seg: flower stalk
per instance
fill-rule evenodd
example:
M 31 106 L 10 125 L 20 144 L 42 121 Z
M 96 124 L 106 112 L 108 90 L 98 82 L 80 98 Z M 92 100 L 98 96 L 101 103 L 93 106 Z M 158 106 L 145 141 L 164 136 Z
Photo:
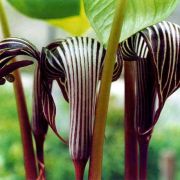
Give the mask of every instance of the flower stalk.
M 104 65 L 101 82 L 100 89 L 98 97 L 96 106 L 96 110 L 94 126 L 93 134 L 92 147 L 90 160 L 89 179 L 92 180 L 100 180 L 101 178 L 102 170 L 103 148 L 105 131 L 106 119 L 107 114 L 111 83 L 115 61 L 116 54 L 120 36 L 125 12 L 127 0 L 123 0 L 125 1 L 117 1 L 117 6 L 114 17 L 111 31 L 108 43 L 107 50 L 105 57 Z
M 136 73 L 136 62 L 134 61 L 128 62 L 130 61 L 124 61 L 124 66 L 125 86 L 125 120 L 124 124 L 125 132 L 125 180 L 133 179 L 136 180 L 138 179 L 138 153 L 137 138 L 136 133 L 134 120 L 135 114 L 135 103 L 136 95 L 135 91 Z
M 14 76 L 16 80 L 15 80 L 13 84 L 16 100 L 17 108 L 19 119 L 20 128 L 22 141 L 23 147 L 23 152 L 25 169 L 26 179 L 36 179 L 37 175 L 35 158 L 34 153 L 32 140 L 31 129 L 29 121 L 28 115 L 25 98 L 23 88 L 21 79 L 20 74 L 18 70 L 14 71 Z M 7 21 L 6 14 L 5 14 L 2 2 L 2 0 L 0 0 L 0 21 L 2 29 L 3 37 L 6 38 L 10 36 L 10 32 Z M 14 58 L 12 62 L 14 62 L 16 61 Z
M 40 100 L 42 99 L 42 87 L 41 82 L 42 76 L 41 78 L 41 73 L 39 65 L 38 64 L 35 70 L 34 77 L 33 94 L 32 113 L 32 129 L 35 141 L 36 147 L 36 158 L 38 166 L 38 179 L 41 180 L 43 179 L 44 180 L 46 179 L 45 171 L 44 154 L 44 145 L 48 128 L 48 123 L 45 118 L 43 113 L 42 104 Z
M 140 139 L 139 137 L 139 146 L 140 162 L 139 177 L 140 180 L 146 180 L 147 178 L 147 164 L 148 154 L 148 150 L 150 138 L 144 138 L 143 135 Z

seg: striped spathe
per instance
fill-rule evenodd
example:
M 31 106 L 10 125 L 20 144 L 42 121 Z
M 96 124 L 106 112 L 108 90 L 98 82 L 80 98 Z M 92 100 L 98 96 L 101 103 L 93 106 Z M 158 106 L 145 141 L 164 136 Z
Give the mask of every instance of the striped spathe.
M 105 53 L 105 50 L 101 44 L 97 41 L 93 39 L 85 37 L 73 37 L 65 40 L 59 41 L 60 42 L 48 49 L 45 49 L 46 59 L 43 61 L 41 66 L 43 66 L 47 77 L 51 79 L 56 79 L 60 85 L 66 100 L 70 102 L 70 124 L 69 145 L 70 153 L 73 160 L 80 160 L 87 161 L 90 151 L 91 147 L 91 143 L 93 128 L 93 123 L 95 114 L 96 98 L 98 92 L 98 88 L 99 80 L 101 77 L 101 73 L 103 65 Z M 122 63 L 117 61 L 114 72 L 115 72 L 113 78 L 116 79 L 118 78 L 121 72 L 122 67 Z M 51 126 L 54 127 L 54 117 L 50 121 Z M 48 117 L 48 109 L 46 109 L 46 113 Z M 44 101 L 44 105 L 48 104 Z M 51 107 L 49 110 L 52 111 Z
M 132 60 L 136 61 L 137 74 L 136 75 L 137 81 L 136 118 L 136 128 L 143 133 L 151 131 L 158 119 L 161 111 L 167 98 L 176 90 L 179 88 L 180 80 L 180 26 L 169 22 L 164 21 L 155 25 L 148 27 L 134 35 L 125 41 L 121 43 L 120 48 L 121 54 L 126 62 L 127 61 Z

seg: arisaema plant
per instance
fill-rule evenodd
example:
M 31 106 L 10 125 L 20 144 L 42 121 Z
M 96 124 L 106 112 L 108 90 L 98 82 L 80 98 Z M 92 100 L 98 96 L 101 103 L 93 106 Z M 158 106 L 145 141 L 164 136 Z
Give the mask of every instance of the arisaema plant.
M 11 58 L 9 55 L 10 51 L 14 51 L 13 56 L 22 55 L 27 55 L 36 59 L 38 63 L 38 66 L 35 72 L 34 88 L 33 117 L 32 127 L 35 138 L 37 150 L 37 157 L 39 168 L 39 177 L 45 178 L 44 166 L 43 145 L 48 126 L 49 124 L 57 136 L 64 142 L 65 142 L 57 130 L 55 121 L 56 109 L 51 93 L 52 81 L 57 80 L 66 100 L 70 103 L 70 121 L 69 144 L 69 150 L 75 166 L 76 176 L 77 179 L 83 179 L 84 168 L 89 158 L 92 140 L 93 126 L 95 112 L 96 100 L 98 89 L 98 85 L 101 78 L 102 69 L 104 61 L 105 50 L 101 44 L 94 39 L 83 37 L 79 37 L 77 38 L 69 38 L 65 40 L 55 42 L 42 49 L 41 54 L 27 42 L 21 39 L 12 38 L 8 39 L 4 42 L 11 50 L 7 50 L 5 58 Z M 117 60 L 114 70 L 113 80 L 118 79 L 122 69 L 121 61 Z M 23 54 L 21 50 L 21 49 L 23 49 Z
M 72 37 L 54 42 L 43 48 L 40 53 L 29 41 L 16 38 L 10 38 L 0 42 L 8 47 L 2 54 L 2 59 L 10 58 L 20 55 L 26 55 L 32 57 L 37 60 L 37 66 L 35 72 L 34 87 L 32 127 L 36 144 L 36 157 L 39 169 L 38 175 L 32 178 L 45 179 L 44 156 L 43 147 L 47 130 L 49 125 L 62 142 L 66 142 L 60 135 L 55 123 L 56 107 L 52 95 L 52 84 L 55 79 L 57 81 L 65 100 L 70 103 L 70 123 L 69 142 L 68 140 L 70 154 L 75 167 L 76 179 L 79 180 L 83 179 L 84 168 L 90 156 L 90 161 L 89 180 L 101 180 L 104 136 L 105 130 L 105 121 L 107 113 L 111 82 L 119 77 L 122 67 L 122 60 L 125 60 L 124 64 L 125 68 L 126 99 L 125 120 L 125 179 L 138 179 L 138 175 L 137 140 L 139 144 L 140 156 L 140 179 L 146 179 L 146 162 L 148 143 L 154 126 L 159 116 L 165 101 L 169 95 L 173 93 L 178 87 L 179 45 L 179 27 L 173 24 L 164 22 L 153 26 L 150 26 L 164 19 L 171 13 L 178 3 L 178 0 L 161 0 L 157 1 L 145 0 L 135 0 L 129 1 L 117 0 L 117 5 L 115 0 L 106 1 L 104 0 L 84 0 L 85 10 L 91 24 L 101 41 L 101 43 L 93 39 L 85 37 Z M 25 14 L 32 17 L 47 20 L 71 16 L 80 14 L 80 1 L 76 0 L 66 1 L 26 1 L 8 0 L 16 9 Z M 132 96 L 132 100 L 128 96 L 128 94 Z M 4 32 L 8 29 L 6 25 Z M 5 18 L 1 18 L 3 23 Z M 11 34 L 6 33 L 6 37 Z M 128 111 L 132 115 L 127 115 Z M 118 43 L 120 44 L 117 52 Z M 116 56 L 118 57 L 115 65 Z M 32 176 L 28 175 L 27 179 Z
M 30 16 L 34 18 L 38 18 L 43 19 L 49 21 L 55 19 L 66 18 L 70 16 L 78 16 L 80 13 L 80 1 L 78 0 L 72 0 L 67 2 L 63 1 L 48 1 L 44 2 L 36 1 L 9 1 L 9 3 L 24 14 Z M 26 106 L 26 102 L 24 97 L 24 93 L 21 80 L 20 74 L 18 71 L 14 71 L 14 76 L 16 80 L 14 83 L 15 96 L 16 98 L 18 112 L 20 125 L 21 134 L 23 147 L 23 151 L 25 168 L 26 179 L 34 179 L 37 177 L 35 159 L 34 155 L 33 148 L 31 133 L 31 129 L 30 125 Z M 2 0 L 0 2 L 0 21 L 3 35 L 4 39 L 11 36 L 10 31 L 3 6 L 2 1 Z M 9 75 L 5 77 L 9 80 L 12 80 L 13 76 Z M 18 62 L 18 67 L 19 66 L 26 65 L 21 63 L 20 62 L 20 65 Z M 11 65 L 10 67 L 14 67 L 17 66 L 16 62 L 15 65 Z M 2 83 L 4 83 L 4 78 L 2 78 Z
M 140 179 L 146 179 L 147 159 L 147 154 L 149 142 L 155 125 L 158 120 L 163 107 L 167 98 L 174 92 L 179 88 L 180 76 L 179 70 L 180 64 L 180 28 L 178 25 L 163 21 L 163 22 L 157 24 L 149 27 L 139 32 L 125 41 L 121 43 L 119 48 L 122 49 L 122 56 L 125 61 L 130 61 L 135 64 L 134 67 L 136 70 L 132 77 L 135 81 L 133 90 L 135 91 L 134 96 L 135 101 L 134 108 L 132 112 L 134 111 L 134 121 L 132 121 L 134 126 L 139 146 L 140 164 L 140 170 L 139 175 Z M 126 113 L 128 113 L 128 109 L 125 109 Z M 125 100 L 128 101 L 128 98 Z

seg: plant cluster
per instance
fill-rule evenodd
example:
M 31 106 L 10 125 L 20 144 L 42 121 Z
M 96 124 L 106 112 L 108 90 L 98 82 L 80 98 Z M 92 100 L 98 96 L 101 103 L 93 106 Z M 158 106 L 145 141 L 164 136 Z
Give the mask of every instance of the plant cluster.
M 168 97 L 179 88 L 180 78 L 179 68 L 180 64 L 180 28 L 178 25 L 164 21 L 157 23 L 169 14 L 173 9 L 178 1 L 167 1 L 164 5 L 156 3 L 158 8 L 145 11 L 146 15 L 156 12 L 153 19 L 147 18 L 139 13 L 135 17 L 145 23 L 136 22 L 131 32 L 127 28 L 132 28 L 131 23 L 137 19 L 134 19 L 132 5 L 135 0 L 131 2 L 126 0 L 124 1 L 119 0 L 117 4 L 112 1 L 98 1 L 85 0 L 86 11 L 92 25 L 100 36 L 101 42 L 88 37 L 72 37 L 53 42 L 45 47 L 39 52 L 36 47 L 26 40 L 18 38 L 6 38 L 10 35 L 2 5 L 1 6 L 1 20 L 5 39 L 0 42 L 0 79 L 2 85 L 7 80 L 11 81 L 17 78 L 15 87 L 18 105 L 21 110 L 19 113 L 24 154 L 26 174 L 26 179 L 37 179 L 41 180 L 46 178 L 44 159 L 44 144 L 49 125 L 59 139 L 68 145 L 71 158 L 74 164 L 76 177 L 77 180 L 83 179 L 86 163 L 90 158 L 89 177 L 90 180 L 97 180 L 101 179 L 104 136 L 111 82 L 116 80 L 120 77 L 123 65 L 125 70 L 125 177 L 127 180 L 136 179 L 145 180 L 147 175 L 147 165 L 148 147 L 154 127 L 158 119 L 165 102 Z M 13 76 L 10 73 L 18 68 L 32 64 L 32 61 L 24 61 L 16 62 L 6 65 L 12 59 L 20 55 L 26 55 L 36 60 L 36 68 L 34 77 L 32 117 L 32 132 L 29 123 L 25 107 L 22 108 L 23 91 L 19 84 L 21 83 L 17 74 Z M 60 135 L 55 123 L 56 107 L 52 95 L 52 85 L 53 81 L 57 81 L 64 98 L 70 104 L 70 125 L 69 140 L 67 141 Z M 77 11 L 59 14 L 57 9 L 52 13 L 48 10 L 46 16 L 40 11 L 26 11 L 24 7 L 22 13 L 44 19 L 61 17 L 76 14 L 80 5 L 80 1 L 74 1 Z M 34 155 L 31 133 L 34 135 L 36 146 L 36 155 Z M 16 4 L 15 1 L 9 0 L 17 9 L 21 9 L 21 4 Z M 60 10 L 62 7 L 62 3 L 51 3 L 51 8 L 59 5 Z M 145 1 L 141 1 L 140 6 L 146 7 Z M 103 24 L 99 23 L 99 17 L 104 22 L 109 22 Z M 47 2 L 43 4 L 42 9 L 49 5 Z M 95 11 L 95 7 L 101 7 L 99 11 Z M 154 5 L 147 0 L 146 3 L 152 6 Z M 38 171 L 36 171 L 36 160 L 38 164 Z M 139 11 L 139 6 L 134 8 Z M 103 13 L 107 13 L 106 17 Z M 162 9 L 165 10 L 162 14 Z M 102 44 L 102 41 L 107 47 Z M 107 36 L 109 39 L 107 43 Z

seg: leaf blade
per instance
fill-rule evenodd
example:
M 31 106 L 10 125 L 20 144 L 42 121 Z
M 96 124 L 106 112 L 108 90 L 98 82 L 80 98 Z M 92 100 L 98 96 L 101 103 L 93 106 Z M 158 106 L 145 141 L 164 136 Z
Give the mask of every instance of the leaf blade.
M 81 4 L 80 2 L 80 11 L 79 15 L 68 17 L 61 19 L 56 19 L 48 21 L 51 24 L 57 27 L 59 27 L 69 32 L 73 35 L 78 36 L 84 33 L 90 26 L 89 22 L 86 16 L 83 3 L 83 0 L 80 0 Z
M 132 1 L 128 1 L 128 3 L 125 18 L 123 27 L 120 42 L 121 40 L 121 42 L 145 27 L 152 25 L 164 19 L 171 14 L 171 13 L 175 8 L 179 1 L 180 0 L 153 0 L 155 1 L 149 0 L 130 0 Z M 114 12 L 115 8 L 115 0 L 84 0 L 84 2 L 86 14 L 92 26 L 96 32 L 100 40 L 105 44 L 107 44 L 108 39 L 112 22 Z
M 53 19 L 62 18 L 70 16 L 78 15 L 80 10 L 80 1 L 78 0 L 69 0 L 67 1 L 61 0 L 21 0 L 8 0 L 9 3 L 19 11 L 27 16 L 34 18 L 45 19 Z

